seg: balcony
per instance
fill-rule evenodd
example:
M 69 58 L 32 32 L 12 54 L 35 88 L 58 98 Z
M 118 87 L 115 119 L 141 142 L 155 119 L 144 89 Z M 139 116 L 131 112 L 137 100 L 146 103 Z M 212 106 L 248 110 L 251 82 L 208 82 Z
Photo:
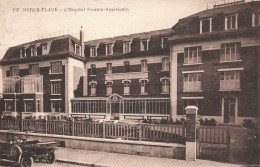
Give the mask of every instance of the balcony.
M 3 78 L 3 93 L 34 93 L 38 92 L 42 93 L 43 91 L 43 76 L 41 75 L 26 75 L 28 76 L 20 77 L 11 77 Z
M 232 91 L 240 90 L 240 80 L 220 80 L 220 91 L 230 91 L 234 90 Z
M 119 73 L 105 74 L 105 80 L 111 80 L 109 81 L 116 80 L 129 80 L 133 79 L 148 78 L 148 72 L 129 72 L 127 73 Z
M 191 82 L 184 82 L 184 92 L 197 92 L 201 91 L 201 81 L 195 81 Z

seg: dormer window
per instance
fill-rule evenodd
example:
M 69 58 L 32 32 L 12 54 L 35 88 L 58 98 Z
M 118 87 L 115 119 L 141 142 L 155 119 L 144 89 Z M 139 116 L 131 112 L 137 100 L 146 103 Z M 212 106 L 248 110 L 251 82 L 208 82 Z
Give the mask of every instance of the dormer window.
M 130 42 L 124 42 L 123 45 L 123 53 L 129 53 L 131 51 Z
M 212 18 L 209 18 L 205 19 L 201 19 L 200 22 L 200 33 L 212 32 Z
M 48 54 L 48 44 L 46 43 L 44 44 L 42 44 L 42 55 Z
M 106 55 L 112 55 L 113 53 L 113 45 L 112 44 L 108 44 L 107 46 L 106 44 Z
M 164 48 L 168 48 L 169 44 L 169 40 L 168 42 L 169 37 L 162 37 L 161 40 L 161 47 Z
M 236 29 L 238 24 L 237 22 L 238 18 L 238 14 L 234 14 L 236 15 L 230 15 L 225 17 L 225 30 L 234 29 Z
M 91 47 L 90 48 L 90 57 L 96 57 L 97 55 L 97 47 L 93 47 L 95 46 Z
M 259 26 L 260 24 L 260 11 L 258 11 L 252 14 L 252 26 Z
M 81 55 L 81 46 L 77 44 L 75 44 L 75 54 L 80 55 Z
M 143 51 L 147 51 L 148 49 L 149 44 L 149 40 L 147 39 L 143 40 L 141 40 L 140 43 L 140 50 Z
M 31 56 L 37 56 L 37 46 L 35 45 L 31 47 Z
M 26 57 L 26 48 L 21 48 L 20 51 L 20 58 L 22 58 Z

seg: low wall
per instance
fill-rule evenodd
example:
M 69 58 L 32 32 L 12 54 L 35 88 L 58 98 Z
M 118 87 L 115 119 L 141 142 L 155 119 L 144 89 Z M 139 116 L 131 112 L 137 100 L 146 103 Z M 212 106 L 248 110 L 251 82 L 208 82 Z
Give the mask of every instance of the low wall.
M 65 142 L 65 147 L 68 148 L 88 150 L 95 151 L 109 152 L 116 153 L 121 153 L 138 155 L 151 156 L 163 158 L 185 159 L 185 145 L 172 143 L 147 142 L 143 141 L 118 140 L 112 139 L 89 138 L 89 137 L 68 136 L 58 135 L 47 134 L 31 133 L 27 133 L 27 139 L 27 140 L 31 140 L 48 141 L 55 140 Z M 12 140 L 16 135 L 24 139 L 26 138 L 26 133 L 23 132 L 0 130 L 0 140 Z

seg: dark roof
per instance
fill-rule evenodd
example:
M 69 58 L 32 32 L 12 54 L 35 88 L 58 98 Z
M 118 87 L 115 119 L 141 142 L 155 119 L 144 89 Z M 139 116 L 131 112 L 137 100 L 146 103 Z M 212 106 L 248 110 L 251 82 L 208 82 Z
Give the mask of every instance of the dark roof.
M 115 43 L 113 42 L 120 41 L 131 41 L 136 38 L 142 39 L 146 39 L 150 38 L 150 37 L 155 35 L 170 36 L 172 35 L 172 30 L 170 27 L 169 29 L 155 30 L 156 31 L 145 32 L 133 34 L 128 35 L 118 36 L 111 38 L 106 38 L 94 40 L 89 41 L 85 42 L 85 45 L 94 46 L 95 46 L 101 43 L 108 44 Z
M 59 55 L 71 55 L 75 52 L 74 51 L 73 43 L 80 43 L 80 41 L 74 37 L 70 35 L 63 35 L 61 36 L 43 39 L 41 39 L 26 43 L 15 46 L 9 48 L 0 62 L 2 64 L 6 63 L 6 62 L 10 61 L 14 62 L 15 61 L 21 61 L 26 60 L 33 59 L 37 60 L 42 58 L 51 56 L 53 57 Z M 22 58 L 20 58 L 20 49 L 24 47 L 29 47 L 35 45 L 39 45 L 50 42 L 51 43 L 50 47 L 49 54 L 43 55 L 39 55 L 31 57 L 29 56 Z M 38 58 L 33 58 L 36 57 Z

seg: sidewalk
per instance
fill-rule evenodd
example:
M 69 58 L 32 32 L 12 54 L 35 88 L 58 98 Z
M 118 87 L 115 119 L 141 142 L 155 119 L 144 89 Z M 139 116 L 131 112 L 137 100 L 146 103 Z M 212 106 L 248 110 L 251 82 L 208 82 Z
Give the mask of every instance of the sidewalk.
M 56 151 L 56 155 L 58 163 L 59 162 L 63 162 L 85 166 L 106 167 L 110 166 L 115 167 L 160 167 L 158 166 L 169 167 L 175 166 L 182 167 L 187 166 L 206 167 L 210 166 L 211 167 L 216 166 L 214 167 L 235 166 L 239 166 L 237 165 L 231 164 L 205 160 L 201 160 L 199 159 L 195 161 L 189 161 L 172 159 L 152 157 L 133 155 L 124 154 L 112 153 L 93 151 L 79 150 L 59 147 Z

